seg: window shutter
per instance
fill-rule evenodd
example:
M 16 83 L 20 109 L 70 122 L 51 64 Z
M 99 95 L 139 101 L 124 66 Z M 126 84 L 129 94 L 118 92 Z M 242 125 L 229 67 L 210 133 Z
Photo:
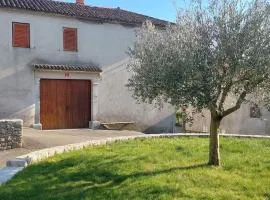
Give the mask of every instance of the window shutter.
M 75 28 L 64 28 L 63 35 L 63 43 L 64 47 L 63 47 L 65 51 L 77 51 L 77 29 Z
M 22 23 L 13 23 L 13 47 L 17 47 L 30 48 L 30 24 Z

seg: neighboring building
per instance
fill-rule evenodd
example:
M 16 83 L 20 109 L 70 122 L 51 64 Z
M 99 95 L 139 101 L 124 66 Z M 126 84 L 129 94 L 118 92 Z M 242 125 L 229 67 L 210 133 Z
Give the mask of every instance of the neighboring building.
M 123 10 L 119 8 L 101 8 L 84 5 L 84 0 L 78 0 L 74 3 L 67 3 L 48 0 L 0 0 L 0 7 L 0 103 L 0 118 L 18 118 L 23 119 L 26 126 L 42 124 L 44 129 L 70 128 L 87 128 L 90 121 L 112 122 L 127 121 L 135 121 L 140 131 L 153 132 L 173 132 L 175 121 L 174 111 L 171 106 L 167 105 L 161 110 L 149 104 L 137 104 L 125 85 L 131 73 L 125 69 L 129 59 L 127 52 L 129 47 L 133 45 L 136 38 L 135 30 L 147 20 L 151 20 L 157 27 L 164 28 L 168 22 Z
M 220 133 L 237 134 L 247 134 L 270 135 L 270 113 L 268 109 L 264 107 L 262 108 L 255 105 L 243 104 L 239 110 L 224 118 L 221 123 L 220 129 Z M 203 115 L 197 113 L 194 118 L 193 125 L 187 127 L 187 130 L 193 132 L 210 132 L 210 111 L 203 111 Z

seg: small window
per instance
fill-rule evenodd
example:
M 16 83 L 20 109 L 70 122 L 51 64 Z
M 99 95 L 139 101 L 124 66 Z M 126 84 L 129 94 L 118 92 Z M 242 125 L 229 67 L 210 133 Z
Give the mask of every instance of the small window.
M 261 111 L 258 105 L 254 104 L 256 105 L 252 105 L 250 108 L 250 117 L 253 118 L 261 118 L 262 114 L 261 116 Z
M 77 29 L 75 28 L 64 28 L 63 31 L 63 47 L 64 51 L 71 51 L 76 52 L 78 51 L 77 44 Z
M 30 24 L 26 23 L 21 23 L 13 22 L 12 27 L 13 25 L 13 47 L 19 47 L 26 48 L 30 48 Z

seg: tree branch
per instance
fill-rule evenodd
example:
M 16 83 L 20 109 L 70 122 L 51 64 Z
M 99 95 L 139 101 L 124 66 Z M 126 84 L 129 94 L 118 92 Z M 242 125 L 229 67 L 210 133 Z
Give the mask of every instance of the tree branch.
M 217 105 L 218 100 L 221 93 L 221 83 L 217 85 L 217 95 L 215 99 L 214 100 L 215 104 Z
M 242 93 L 241 94 L 238 99 L 235 106 L 230 108 L 225 111 L 224 111 L 222 116 L 224 117 L 238 110 L 241 106 L 241 105 L 244 101 L 247 94 L 247 92 L 245 91 Z
M 225 87 L 223 90 L 221 98 L 219 103 L 218 110 L 221 111 L 226 98 L 229 91 L 232 85 L 232 81 L 230 81 Z

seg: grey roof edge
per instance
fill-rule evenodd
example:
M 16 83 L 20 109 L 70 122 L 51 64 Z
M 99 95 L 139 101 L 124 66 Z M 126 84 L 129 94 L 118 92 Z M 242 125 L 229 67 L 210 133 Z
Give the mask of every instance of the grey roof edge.
M 125 25 L 142 25 L 143 21 L 150 20 L 154 24 L 159 27 L 164 27 L 169 24 L 174 24 L 168 21 L 149 16 L 130 11 L 119 9 L 121 8 L 111 8 L 99 7 L 87 5 L 78 5 L 75 3 L 48 0 L 2 0 L 0 2 L 0 8 L 7 8 L 11 9 L 38 12 L 46 14 L 55 14 L 59 15 L 72 17 L 80 19 L 88 20 L 92 21 L 112 23 L 117 23 Z
M 64 65 L 56 64 L 32 64 L 33 70 L 36 71 L 66 71 L 83 72 L 101 73 L 102 73 L 102 69 L 101 68 L 96 66 L 78 65 L 72 65 L 62 64 Z

